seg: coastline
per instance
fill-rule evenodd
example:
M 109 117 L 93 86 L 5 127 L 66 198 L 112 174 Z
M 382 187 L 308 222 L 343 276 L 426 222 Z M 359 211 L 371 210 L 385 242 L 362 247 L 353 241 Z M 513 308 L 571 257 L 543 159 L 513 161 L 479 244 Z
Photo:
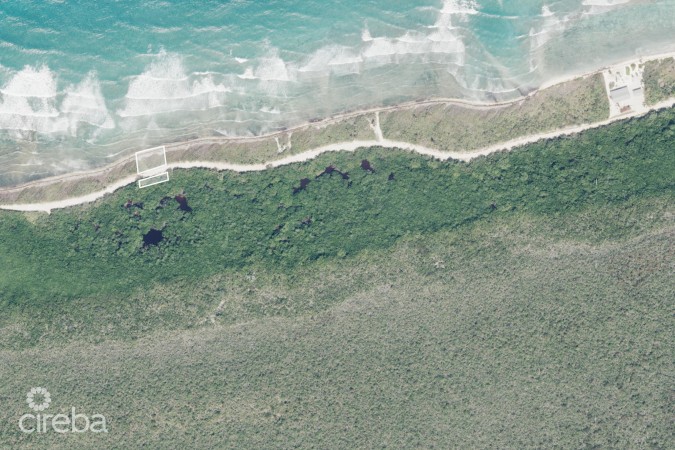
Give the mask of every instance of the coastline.
M 537 90 L 541 90 L 560 84 L 568 82 L 577 78 L 580 76 L 589 76 L 593 74 L 600 73 L 614 66 L 629 65 L 632 63 L 643 63 L 670 58 L 675 58 L 675 51 L 666 52 L 643 56 L 636 56 L 629 59 L 622 59 L 610 64 L 608 64 L 594 71 L 575 76 L 574 75 L 555 77 L 543 83 Z
M 210 137 L 165 144 L 167 155 L 171 155 L 195 146 L 228 143 L 258 143 L 275 139 L 282 153 L 278 138 L 289 135 L 295 132 L 308 131 L 312 132 L 353 119 L 365 118 L 369 115 L 375 115 L 369 124 L 375 139 L 358 139 L 336 142 L 318 146 L 288 156 L 251 164 L 241 164 L 219 161 L 183 160 L 169 163 L 169 169 L 205 168 L 218 170 L 247 171 L 256 171 L 309 160 L 325 152 L 340 151 L 354 151 L 359 148 L 376 146 L 406 150 L 440 159 L 452 159 L 467 161 L 499 151 L 509 151 L 517 147 L 544 139 L 549 139 L 572 134 L 598 127 L 620 120 L 641 116 L 650 112 L 675 105 L 675 99 L 670 99 L 648 107 L 642 111 L 635 111 L 608 118 L 603 121 L 564 127 L 550 131 L 531 134 L 480 148 L 466 151 L 446 151 L 409 142 L 385 139 L 379 125 L 379 114 L 433 106 L 454 106 L 489 111 L 520 104 L 546 89 L 576 80 L 588 78 L 602 73 L 612 66 L 607 66 L 589 73 L 552 80 L 522 97 L 511 101 L 494 103 L 472 102 L 459 99 L 434 99 L 414 101 L 386 107 L 372 108 L 344 113 L 315 122 L 309 122 L 289 129 L 254 137 Z M 105 187 L 83 195 L 77 195 L 63 200 L 28 203 L 12 202 L 0 205 L 0 209 L 19 211 L 40 211 L 44 212 L 92 202 L 136 181 L 139 177 L 135 174 L 119 177 L 112 181 L 106 181 Z M 68 173 L 7 187 L 0 188 L 0 195 L 15 195 L 27 189 L 55 186 L 64 182 L 74 182 L 88 178 L 109 175 L 113 172 L 123 170 L 135 160 L 133 154 L 105 166 L 85 171 Z M 651 56 L 633 58 L 618 64 L 641 63 L 675 57 L 675 51 Z
M 473 102 L 461 99 L 445 98 L 439 98 L 406 102 L 390 106 L 369 108 L 355 111 L 346 112 L 314 122 L 308 122 L 286 129 L 257 136 L 209 137 L 198 138 L 164 144 L 168 155 L 184 146 L 227 142 L 232 143 L 255 143 L 281 137 L 287 134 L 312 128 L 319 129 L 350 119 L 357 118 L 371 114 L 399 111 L 419 107 L 445 105 L 454 105 L 478 109 L 491 109 L 504 107 L 520 103 L 534 95 L 545 88 L 539 88 L 520 98 L 503 102 Z M 75 178 L 79 178 L 103 173 L 120 166 L 133 162 L 136 155 L 131 154 L 109 164 L 96 168 L 52 176 L 11 186 L 0 186 L 0 194 L 17 191 L 31 187 L 51 184 Z M 601 71 L 598 71 L 571 78 L 556 84 L 560 84 L 577 79 L 589 77 Z
M 409 151 L 443 160 L 453 159 L 468 162 L 476 158 L 503 151 L 510 151 L 522 146 L 543 140 L 566 136 L 607 125 L 615 122 L 642 116 L 654 111 L 675 106 L 675 99 L 671 99 L 652 106 L 646 111 L 637 112 L 611 118 L 601 122 L 568 128 L 546 133 L 524 137 L 468 153 L 446 152 L 410 143 L 386 140 L 378 141 L 355 141 L 332 144 L 265 164 L 257 164 L 245 165 L 222 162 L 194 161 L 168 163 L 168 170 L 197 168 L 221 171 L 249 172 L 266 170 L 290 164 L 311 160 L 324 153 L 341 151 L 352 152 L 364 147 L 377 147 L 397 149 Z M 30 204 L 0 205 L 0 209 L 15 211 L 52 213 L 51 211 L 93 202 L 119 189 L 137 181 L 140 177 L 135 174 L 122 179 L 103 190 L 79 197 L 52 202 L 47 202 Z

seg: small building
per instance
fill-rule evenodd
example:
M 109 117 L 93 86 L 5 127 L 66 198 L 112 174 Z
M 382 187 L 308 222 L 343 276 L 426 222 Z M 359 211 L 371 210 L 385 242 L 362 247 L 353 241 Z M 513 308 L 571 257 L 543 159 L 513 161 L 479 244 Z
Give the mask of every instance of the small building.
M 629 89 L 626 85 L 621 87 L 617 88 L 610 91 L 610 96 L 614 102 L 622 102 L 627 101 L 631 98 Z

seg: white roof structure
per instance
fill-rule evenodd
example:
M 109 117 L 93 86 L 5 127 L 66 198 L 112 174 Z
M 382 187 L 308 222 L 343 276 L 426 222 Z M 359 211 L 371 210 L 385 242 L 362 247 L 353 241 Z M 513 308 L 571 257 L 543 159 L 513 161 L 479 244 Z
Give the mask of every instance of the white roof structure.
M 613 101 L 617 102 L 621 102 L 625 101 L 630 100 L 631 96 L 630 97 L 630 92 L 627 86 L 623 86 L 618 88 L 617 88 L 610 91 L 610 95 Z

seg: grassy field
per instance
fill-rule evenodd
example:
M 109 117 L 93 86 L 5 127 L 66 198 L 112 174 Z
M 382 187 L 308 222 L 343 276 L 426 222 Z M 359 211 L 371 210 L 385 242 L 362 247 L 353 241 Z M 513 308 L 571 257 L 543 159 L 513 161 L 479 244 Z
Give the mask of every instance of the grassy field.
M 252 174 L 177 171 L 171 183 L 140 191 L 128 187 L 94 204 L 50 215 L 0 212 L 0 400 L 0 448 L 310 448 L 399 447 L 413 448 L 672 447 L 673 327 L 672 319 L 674 235 L 675 109 L 642 118 L 463 164 L 374 149 L 355 154 L 331 154 L 303 164 Z M 108 435 L 24 435 L 17 430 L 17 418 L 26 412 L 25 392 L 34 386 L 48 387 L 54 400 L 49 412 L 70 410 L 105 414 L 110 425 Z M 143 235 L 153 228 L 164 232 L 160 245 L 143 245 Z M 178 194 L 184 195 L 188 206 L 179 210 Z
M 569 126 L 606 120 L 609 115 L 609 107 L 601 73 L 590 77 L 578 79 L 543 90 L 519 103 L 500 108 L 488 109 L 473 108 L 454 105 L 442 105 L 428 106 L 381 114 L 380 120 L 384 136 L 390 139 L 415 143 L 443 150 L 457 151 L 478 149 L 527 135 L 550 131 Z
M 659 102 L 675 96 L 675 58 L 666 58 L 666 59 L 650 61 L 646 62 L 644 70 L 645 99 L 647 104 L 655 104 Z

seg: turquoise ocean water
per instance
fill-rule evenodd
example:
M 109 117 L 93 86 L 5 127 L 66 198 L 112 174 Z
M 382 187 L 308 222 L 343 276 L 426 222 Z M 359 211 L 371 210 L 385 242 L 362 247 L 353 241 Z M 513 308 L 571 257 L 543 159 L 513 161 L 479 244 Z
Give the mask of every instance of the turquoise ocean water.
M 527 93 L 551 78 L 585 72 L 636 55 L 646 55 L 675 50 L 675 0 L 475 0 L 221 0 L 217 1 L 171 0 L 102 1 L 66 0 L 0 0 L 0 186 L 101 165 L 146 147 L 188 137 L 219 135 L 258 135 L 341 112 L 423 98 L 454 97 L 485 101 L 508 99 Z

